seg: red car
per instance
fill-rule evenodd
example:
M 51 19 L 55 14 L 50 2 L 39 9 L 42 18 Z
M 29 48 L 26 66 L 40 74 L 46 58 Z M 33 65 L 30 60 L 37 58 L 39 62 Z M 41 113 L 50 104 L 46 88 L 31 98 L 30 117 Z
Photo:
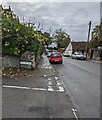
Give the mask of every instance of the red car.
M 57 52 L 56 54 L 56 52 L 51 54 L 49 59 L 50 63 L 61 63 L 61 65 L 63 60 L 62 59 L 62 54 Z

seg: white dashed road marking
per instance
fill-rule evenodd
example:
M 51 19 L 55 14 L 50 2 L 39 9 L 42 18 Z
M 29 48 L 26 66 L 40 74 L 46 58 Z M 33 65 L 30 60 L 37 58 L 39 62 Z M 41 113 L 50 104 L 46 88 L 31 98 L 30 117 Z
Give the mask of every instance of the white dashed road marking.
M 63 86 L 58 86 L 58 90 L 56 91 L 63 92 L 64 92 L 64 90 Z
M 56 91 L 63 92 L 64 92 L 64 88 L 62 83 L 60 79 L 59 81 L 57 76 L 56 78 L 56 82 L 58 87 L 58 90 Z
M 52 85 L 52 81 L 48 81 L 48 85 Z
M 55 80 L 58 80 L 59 78 L 60 77 L 55 77 Z
M 54 91 L 53 87 L 52 86 L 48 86 L 48 91 Z
M 16 86 L 12 86 L 4 85 L 2 86 L 6 88 L 10 88 L 23 89 L 32 89 L 30 87 L 26 87 Z
M 76 119 L 77 120 L 78 120 L 78 118 L 76 114 L 77 110 L 76 109 L 72 109 L 72 111 Z
M 30 88 L 33 90 L 42 91 L 46 91 L 48 89 L 40 88 Z
M 56 81 L 57 85 L 62 85 L 62 82 L 60 81 Z
M 17 86 L 13 86 L 3 85 L 4 88 L 9 88 L 22 89 L 31 90 L 42 91 L 46 91 L 48 89 L 40 88 L 35 88 L 25 87 Z
M 52 91 L 53 92 L 54 91 L 63 92 L 64 90 L 60 85 L 58 90 L 54 90 L 52 86 L 48 86 L 48 89 L 42 88 L 33 88 L 27 87 L 15 86 L 3 85 L 4 88 L 8 88 L 17 89 L 29 90 L 40 91 Z
M 49 77 L 48 80 L 48 86 L 45 90 L 45 88 L 41 88 L 33 87 L 35 88 L 31 87 L 20 86 L 16 86 L 4 85 L 3 86 L 4 88 L 8 88 L 21 89 L 29 90 L 42 91 L 51 91 L 54 92 L 52 91 L 64 92 L 64 88 L 62 83 L 61 80 L 57 80 L 59 79 L 59 77 L 55 77 L 56 82 L 58 90 L 54 90 L 53 87 L 52 79 Z M 45 76 L 46 76 L 46 75 L 45 74 Z
M 48 81 L 52 79 L 50 78 L 49 76 Z

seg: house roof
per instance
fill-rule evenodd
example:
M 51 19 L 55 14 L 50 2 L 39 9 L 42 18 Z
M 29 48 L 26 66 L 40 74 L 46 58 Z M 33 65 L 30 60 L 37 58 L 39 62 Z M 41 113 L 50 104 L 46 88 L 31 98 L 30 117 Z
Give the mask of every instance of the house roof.
M 85 41 L 77 41 L 79 42 L 75 41 L 77 42 L 74 41 L 70 43 L 75 44 L 84 44 L 88 42 Z
M 72 46 L 72 47 L 75 51 L 79 51 L 86 50 L 86 48 L 87 42 L 83 41 L 81 42 L 71 42 Z
M 9 6 L 10 7 L 5 7 L 5 6 L 1 8 L 5 11 L 11 11 L 11 7 Z M 1 4 L 1 6 L 2 6 L 2 5 Z

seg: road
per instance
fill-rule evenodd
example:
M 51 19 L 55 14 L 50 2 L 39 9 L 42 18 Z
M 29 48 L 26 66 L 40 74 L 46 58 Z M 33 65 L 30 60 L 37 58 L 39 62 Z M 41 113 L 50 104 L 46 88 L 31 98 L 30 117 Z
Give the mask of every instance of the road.
M 3 73 L 2 82 L 2 88 L 3 86 L 2 93 L 2 101 L 3 99 L 2 108 L 2 117 L 5 118 L 75 118 L 75 115 L 74 115 L 72 110 L 75 109 L 69 96 L 70 95 L 66 96 L 64 88 L 62 83 L 59 77 L 57 76 L 55 71 L 49 63 L 49 62 L 46 56 L 41 60 L 41 64 L 39 64 L 39 67 L 33 71 L 27 70 L 28 71 L 23 70 L 19 71 L 20 70 L 14 70 L 8 71 L 10 70 L 5 70 L 7 73 L 5 77 L 5 72 Z M 11 76 L 10 74 L 11 72 Z
M 100 64 L 92 61 L 87 61 L 75 60 L 67 57 L 63 57 L 63 63 L 62 65 L 58 64 L 53 64 L 53 66 L 58 73 L 60 77 L 63 81 L 63 83 L 66 89 L 66 94 L 70 94 L 72 100 L 74 104 L 77 108 L 79 111 L 81 119 L 82 118 L 100 118 Z

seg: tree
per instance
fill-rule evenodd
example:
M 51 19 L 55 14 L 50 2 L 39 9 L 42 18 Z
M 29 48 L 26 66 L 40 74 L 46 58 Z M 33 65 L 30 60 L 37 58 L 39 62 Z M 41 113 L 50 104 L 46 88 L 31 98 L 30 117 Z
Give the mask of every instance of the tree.
M 35 31 L 30 25 L 26 26 L 25 24 L 20 23 L 18 19 L 14 19 L 13 17 L 13 13 L 11 11 L 10 14 L 3 12 L 2 13 L 2 20 L 0 21 L 2 24 L 2 54 L 5 55 L 21 56 L 22 54 L 28 50 L 32 51 L 36 54 L 35 55 L 39 52 L 38 51 L 42 52 L 43 48 L 43 44 L 44 45 L 49 41 L 49 37 L 50 35 L 45 36 L 41 31 L 37 31 L 37 30 Z
M 49 46 L 47 45 L 51 44 L 52 40 L 51 35 L 50 37 L 50 33 L 46 32 L 44 32 L 44 37 L 46 38 L 45 41 L 45 45 Z
M 92 32 L 92 39 L 90 40 L 90 44 L 91 48 L 97 48 L 98 46 L 102 46 L 102 24 L 98 25 L 96 25 Z
M 56 30 L 54 35 L 53 36 L 54 41 L 58 44 L 58 48 L 66 48 L 68 45 L 70 41 L 70 38 L 68 34 L 63 30 L 62 29 L 61 27 L 60 29 L 58 29 Z

